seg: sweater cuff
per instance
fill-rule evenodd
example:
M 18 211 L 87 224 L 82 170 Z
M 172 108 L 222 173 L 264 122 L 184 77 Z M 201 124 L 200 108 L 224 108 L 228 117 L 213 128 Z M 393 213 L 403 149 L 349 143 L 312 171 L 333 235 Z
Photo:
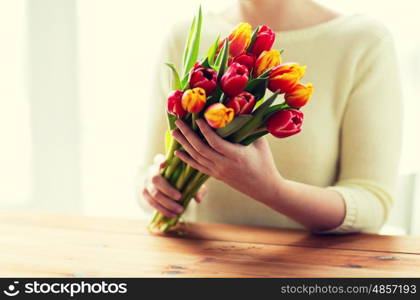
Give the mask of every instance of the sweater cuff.
M 316 231 L 313 233 L 320 234 L 346 234 L 359 232 L 360 230 L 356 229 L 356 222 L 358 214 L 358 207 L 356 197 L 358 196 L 353 193 L 351 189 L 345 187 L 333 186 L 327 189 L 334 190 L 340 194 L 345 204 L 345 210 L 346 208 L 345 217 L 342 224 L 335 228 L 329 230 L 323 231 Z

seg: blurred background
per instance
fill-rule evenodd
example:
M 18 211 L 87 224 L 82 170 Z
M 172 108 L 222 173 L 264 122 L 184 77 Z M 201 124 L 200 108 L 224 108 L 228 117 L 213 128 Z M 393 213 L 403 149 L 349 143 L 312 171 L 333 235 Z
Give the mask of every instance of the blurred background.
M 142 217 L 135 195 L 136 175 L 147 147 L 142 141 L 145 132 L 148 109 L 143 100 L 150 96 L 151 75 L 155 67 L 157 48 L 168 26 L 180 19 L 191 19 L 201 1 L 191 0 L 163 1 L 115 0 L 0 0 L 0 209 L 33 209 L 101 216 L 113 216 Z M 420 234 L 420 144 L 419 139 L 420 117 L 420 37 L 415 28 L 420 28 L 419 5 L 417 0 L 384 1 L 380 0 L 319 0 L 332 8 L 345 13 L 362 13 L 370 15 L 385 24 L 394 35 L 398 52 L 404 92 L 404 124 L 403 151 L 400 168 L 400 180 L 397 203 L 384 232 L 394 234 Z M 204 9 L 216 11 L 230 4 L 230 0 L 202 0 Z

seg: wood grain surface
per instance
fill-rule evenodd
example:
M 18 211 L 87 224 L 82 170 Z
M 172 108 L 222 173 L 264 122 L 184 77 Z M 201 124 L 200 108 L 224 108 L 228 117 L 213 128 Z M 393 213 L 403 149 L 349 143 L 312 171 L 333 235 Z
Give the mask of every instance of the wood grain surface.
M 342 236 L 316 236 L 305 232 L 279 229 L 219 224 L 187 224 L 182 228 L 184 235 L 173 234 L 168 236 L 154 235 L 147 231 L 146 222 L 142 220 L 102 218 L 28 212 L 2 211 L 0 215 L 0 277 L 9 277 L 420 277 L 420 237 L 385 236 L 362 234 Z

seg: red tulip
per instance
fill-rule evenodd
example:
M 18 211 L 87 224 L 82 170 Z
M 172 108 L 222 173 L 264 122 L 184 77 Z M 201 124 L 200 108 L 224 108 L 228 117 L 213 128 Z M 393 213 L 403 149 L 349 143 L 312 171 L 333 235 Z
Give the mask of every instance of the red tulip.
M 216 89 L 217 83 L 217 73 L 215 70 L 208 68 L 204 68 L 199 64 L 197 63 L 191 71 L 190 74 L 189 85 L 190 83 L 190 88 L 194 88 L 198 87 L 202 88 L 206 91 L 206 95 L 210 95 Z
M 226 104 L 226 106 L 234 109 L 235 115 L 246 114 L 250 114 L 252 111 L 256 103 L 254 95 L 251 94 L 247 92 L 243 92 L 232 98 L 230 98 Z
M 175 90 L 170 92 L 167 99 L 167 112 L 178 117 L 179 118 L 183 118 L 185 117 L 187 113 L 182 106 L 182 101 L 183 91 L 179 90 Z
M 255 63 L 256 57 L 254 54 L 250 53 L 245 53 L 243 54 L 238 56 L 234 58 L 233 57 L 232 63 L 235 62 L 245 66 L 248 70 L 250 72 L 253 68 Z
M 273 31 L 268 27 L 264 25 L 259 29 L 259 30 L 255 41 L 250 52 L 257 56 L 257 57 L 264 51 L 269 51 L 271 48 L 275 40 L 275 35 Z
M 267 120 L 266 125 L 268 131 L 274 136 L 278 138 L 283 138 L 291 136 L 296 134 L 300 132 L 303 121 L 304 116 L 302 112 L 298 110 L 292 109 L 287 109 L 285 110 L 281 110 L 275 113 Z
M 249 78 L 248 71 L 246 67 L 238 63 L 232 63 L 224 74 L 221 79 L 221 88 L 224 93 L 230 97 L 235 96 L 242 92 L 246 86 Z

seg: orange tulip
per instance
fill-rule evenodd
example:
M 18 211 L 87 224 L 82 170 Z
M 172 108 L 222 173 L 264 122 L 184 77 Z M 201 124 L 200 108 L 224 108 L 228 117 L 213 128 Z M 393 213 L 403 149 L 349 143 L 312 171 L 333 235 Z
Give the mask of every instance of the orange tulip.
M 289 63 L 287 64 L 280 65 L 276 67 L 270 72 L 268 84 L 268 88 L 273 92 L 279 91 L 281 93 L 285 93 L 293 89 L 298 83 L 304 75 L 306 70 L 306 66 L 300 66 L 295 63 Z
M 279 51 L 274 49 L 267 51 L 263 51 L 256 61 L 254 69 L 254 77 L 258 77 L 259 76 L 268 70 L 277 66 L 281 64 L 281 56 Z
M 234 109 L 226 107 L 226 106 L 221 103 L 217 103 L 210 105 L 207 109 L 204 114 L 204 116 L 207 122 L 211 127 L 216 128 L 222 128 L 224 127 L 232 121 L 234 117 Z
M 204 89 L 197 87 L 199 88 L 195 88 L 191 89 L 185 91 L 182 97 L 182 105 L 183 109 L 190 113 L 197 113 L 201 111 L 204 107 L 206 103 L 206 93 Z
M 285 100 L 288 105 L 295 108 L 299 108 L 305 105 L 309 100 L 313 93 L 313 84 L 311 83 L 306 84 L 308 85 L 298 84 L 290 91 L 291 92 L 285 94 Z
M 252 29 L 250 24 L 246 23 L 240 23 L 229 36 L 228 39 L 230 43 L 230 54 L 233 58 L 239 55 L 244 53 L 249 45 L 251 40 L 251 33 Z

